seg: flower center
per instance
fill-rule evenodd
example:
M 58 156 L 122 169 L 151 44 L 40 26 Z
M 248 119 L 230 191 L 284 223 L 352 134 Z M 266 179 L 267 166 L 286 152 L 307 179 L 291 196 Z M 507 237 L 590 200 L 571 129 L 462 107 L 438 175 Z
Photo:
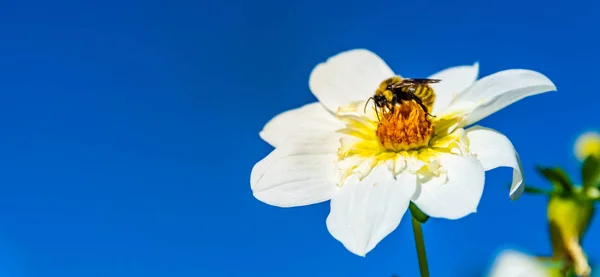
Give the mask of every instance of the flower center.
M 465 103 L 450 107 L 432 117 L 413 99 L 393 102 L 394 106 L 373 104 L 370 109 L 365 109 L 366 101 L 355 101 L 340 107 L 335 115 L 345 126 L 338 130 L 341 135 L 336 164 L 337 182 L 341 187 L 348 177 L 356 173 L 360 180 L 368 175 L 375 166 L 386 165 L 394 175 L 407 170 L 423 179 L 433 176 L 441 176 L 445 173 L 437 157 L 441 153 L 464 155 L 469 152 L 468 143 L 464 130 L 460 125 L 466 117 L 477 105 L 473 103 Z M 424 97 L 419 96 L 427 110 L 431 110 L 433 101 L 423 101 Z M 433 100 L 435 96 L 431 90 L 428 99 Z
M 427 147 L 433 134 L 434 128 L 432 122 L 427 118 L 428 116 L 421 106 L 413 100 L 395 105 L 391 111 L 380 114 L 380 121 L 376 130 L 377 137 L 382 146 L 387 150 L 396 152 Z

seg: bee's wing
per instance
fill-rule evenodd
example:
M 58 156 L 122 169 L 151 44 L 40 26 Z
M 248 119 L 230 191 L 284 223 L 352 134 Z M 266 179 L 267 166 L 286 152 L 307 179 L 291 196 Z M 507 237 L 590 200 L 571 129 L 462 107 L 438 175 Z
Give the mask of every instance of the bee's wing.
M 418 78 L 407 78 L 409 79 L 404 79 L 403 82 L 410 84 L 422 84 L 437 83 L 441 81 L 440 79 L 436 79 Z
M 441 81 L 441 79 L 436 79 L 416 78 L 407 78 L 403 80 L 402 81 L 402 82 L 395 84 L 392 85 L 393 88 L 400 88 L 413 86 L 433 83 L 437 83 Z

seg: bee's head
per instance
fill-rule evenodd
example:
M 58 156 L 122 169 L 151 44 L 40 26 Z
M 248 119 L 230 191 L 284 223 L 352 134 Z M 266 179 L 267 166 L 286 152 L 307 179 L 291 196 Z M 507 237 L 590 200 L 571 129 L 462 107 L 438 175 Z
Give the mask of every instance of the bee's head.
M 376 106 L 378 107 L 382 107 L 386 106 L 387 100 L 385 96 L 383 95 L 375 95 L 373 98 L 374 101 Z

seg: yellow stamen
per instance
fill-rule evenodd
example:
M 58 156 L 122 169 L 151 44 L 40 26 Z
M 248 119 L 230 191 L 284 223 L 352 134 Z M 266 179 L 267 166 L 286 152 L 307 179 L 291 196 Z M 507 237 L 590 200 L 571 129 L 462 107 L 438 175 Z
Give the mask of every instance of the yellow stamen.
M 393 110 L 387 113 L 382 113 L 380 121 L 376 131 L 376 134 L 382 146 L 387 150 L 396 152 L 427 147 L 433 133 L 433 124 L 427 117 L 426 112 L 422 109 L 420 105 L 413 101 L 409 101 L 395 106 Z

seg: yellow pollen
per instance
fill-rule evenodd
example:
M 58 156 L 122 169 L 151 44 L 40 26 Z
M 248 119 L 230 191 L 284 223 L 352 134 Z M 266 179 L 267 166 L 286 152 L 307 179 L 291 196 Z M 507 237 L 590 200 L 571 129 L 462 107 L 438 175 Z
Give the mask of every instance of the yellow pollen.
M 418 103 L 413 100 L 404 102 L 394 106 L 393 110 L 388 111 L 380 114 L 380 121 L 376 130 L 376 135 L 380 143 L 386 150 L 396 152 L 422 148 L 427 147 L 434 131 L 432 122 L 427 118 L 427 114 Z

